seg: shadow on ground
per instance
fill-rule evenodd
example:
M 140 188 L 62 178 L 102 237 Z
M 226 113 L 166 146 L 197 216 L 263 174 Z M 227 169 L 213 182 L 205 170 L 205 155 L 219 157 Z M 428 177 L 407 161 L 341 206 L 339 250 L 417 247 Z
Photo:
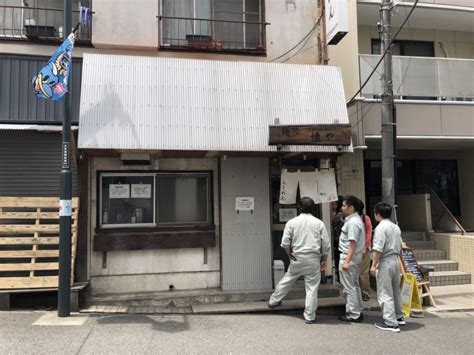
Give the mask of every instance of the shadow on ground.
M 152 329 L 158 331 L 169 333 L 177 333 L 189 330 L 189 325 L 188 320 L 186 315 L 172 316 L 176 319 L 168 319 L 171 317 L 169 315 L 166 320 L 161 316 L 152 316 L 136 314 L 132 314 L 128 315 L 101 316 L 97 321 L 98 324 L 106 325 L 143 324 L 148 324 L 152 325 Z

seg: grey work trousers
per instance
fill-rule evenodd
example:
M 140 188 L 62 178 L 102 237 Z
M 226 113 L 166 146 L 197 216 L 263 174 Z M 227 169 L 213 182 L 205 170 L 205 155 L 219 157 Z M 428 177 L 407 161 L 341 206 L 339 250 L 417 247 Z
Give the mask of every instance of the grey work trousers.
M 363 302 L 361 293 L 361 289 L 359 283 L 359 266 L 361 261 L 361 257 L 353 257 L 349 267 L 348 271 L 343 270 L 342 267 L 346 254 L 341 254 L 341 258 L 339 264 L 339 269 L 340 281 L 343 288 L 343 295 L 346 300 L 346 316 L 353 319 L 357 319 L 361 314 L 363 310 Z
M 315 319 L 318 302 L 318 290 L 321 278 L 320 263 L 320 256 L 316 254 L 312 254 L 308 255 L 296 255 L 297 261 L 291 261 L 288 270 L 280 281 L 276 287 L 274 293 L 270 296 L 269 304 L 273 305 L 279 302 L 286 296 L 300 276 L 304 276 L 306 293 L 305 308 L 303 315 L 306 320 L 313 320 Z
M 377 291 L 377 298 L 383 314 L 383 319 L 387 325 L 396 326 L 398 327 L 397 319 L 401 318 L 403 315 L 401 304 L 400 281 L 401 281 L 399 261 L 396 255 L 391 255 L 386 257 L 385 257 L 379 262 L 376 273 Z

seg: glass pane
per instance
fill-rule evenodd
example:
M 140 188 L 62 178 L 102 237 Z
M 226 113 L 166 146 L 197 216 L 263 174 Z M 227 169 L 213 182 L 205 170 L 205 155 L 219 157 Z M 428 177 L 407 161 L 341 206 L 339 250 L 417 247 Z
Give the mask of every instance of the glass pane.
M 153 185 L 153 176 L 102 176 L 102 182 L 101 217 L 102 225 L 126 224 L 147 223 L 153 223 L 154 210 L 153 207 L 153 198 L 154 194 Z
M 208 176 L 174 176 L 158 176 L 158 201 L 159 206 L 158 217 L 158 223 L 210 223 L 209 204 L 209 180 Z

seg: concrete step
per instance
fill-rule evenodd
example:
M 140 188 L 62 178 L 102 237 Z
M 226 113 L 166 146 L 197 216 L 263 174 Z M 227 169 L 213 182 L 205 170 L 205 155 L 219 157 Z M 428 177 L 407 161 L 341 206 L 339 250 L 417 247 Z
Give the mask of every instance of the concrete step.
M 402 238 L 407 244 L 408 242 L 409 241 L 422 241 L 426 239 L 426 233 L 422 231 L 402 231 Z
M 443 286 L 452 285 L 471 284 L 471 274 L 459 271 L 439 271 L 431 273 L 429 277 L 431 286 Z
M 415 249 L 414 252 L 417 261 L 432 260 L 439 260 L 446 259 L 446 252 L 442 250 L 428 249 L 424 250 L 420 249 Z
M 433 241 L 406 241 L 404 242 L 408 245 L 407 246 L 413 249 L 425 249 L 429 250 L 431 249 L 435 249 L 435 242 Z
M 145 307 L 170 307 L 185 308 L 200 304 L 237 303 L 267 301 L 274 290 L 250 291 L 223 291 L 219 289 L 208 289 L 206 290 L 190 290 L 167 292 L 153 292 L 130 294 L 114 294 L 94 295 L 87 303 L 88 306 Z M 340 297 L 340 291 L 338 287 L 331 284 L 320 285 L 318 296 L 319 299 L 336 297 Z M 290 300 L 305 298 L 304 282 L 298 281 L 293 290 L 289 292 L 285 299 Z
M 422 260 L 417 263 L 421 266 L 430 266 L 434 267 L 434 271 L 457 271 L 458 269 L 458 262 L 453 261 L 449 260 Z

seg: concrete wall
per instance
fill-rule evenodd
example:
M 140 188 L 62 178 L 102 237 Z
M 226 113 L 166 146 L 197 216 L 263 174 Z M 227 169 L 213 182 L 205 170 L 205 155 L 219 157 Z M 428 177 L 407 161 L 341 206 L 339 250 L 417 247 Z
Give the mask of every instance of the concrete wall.
M 474 136 L 474 105 L 452 105 L 434 102 L 421 104 L 399 103 L 396 104 L 397 112 L 397 134 L 400 136 L 416 136 L 420 135 L 425 136 Z M 368 103 L 364 110 L 365 114 L 363 127 L 365 135 L 380 135 L 381 125 L 381 107 L 380 103 Z
M 431 213 L 430 194 L 418 194 L 416 195 L 397 195 L 397 202 L 398 206 L 397 211 L 397 218 L 402 230 L 417 231 L 427 231 L 432 230 L 432 222 Z
M 474 275 L 474 235 L 464 236 L 452 234 L 434 233 L 430 233 L 430 237 L 435 243 L 436 249 L 440 249 L 446 251 L 447 260 L 448 259 L 458 262 L 459 270 Z M 473 282 L 474 278 L 470 277 Z
M 349 31 L 341 41 L 336 45 L 332 45 L 328 46 L 329 62 L 330 65 L 336 65 L 340 67 L 342 73 L 346 98 L 348 99 L 359 89 L 359 74 L 358 55 L 359 51 L 357 19 L 357 1 L 353 0 L 348 2 L 348 13 Z
M 474 179 L 474 148 L 469 150 L 466 150 L 459 153 L 458 162 L 459 189 L 461 208 L 461 223 L 466 230 L 474 231 L 474 185 L 473 187 Z
M 175 290 L 206 288 L 215 288 L 220 286 L 219 228 L 218 197 L 218 172 L 216 159 L 160 159 L 154 158 L 150 169 L 143 170 L 171 170 L 185 171 L 190 170 L 195 171 L 204 170 L 213 172 L 214 222 L 216 226 L 216 247 L 208 249 L 207 264 L 204 263 L 205 257 L 205 251 L 201 248 L 192 248 L 134 251 L 107 251 L 107 268 L 102 267 L 102 252 L 95 252 L 90 249 L 90 277 L 93 294 L 108 293 L 126 293 L 168 290 L 171 283 Z M 98 224 L 96 220 L 96 211 L 98 207 L 97 194 L 97 171 L 112 171 L 116 172 L 137 171 L 136 167 L 129 168 L 122 166 L 119 158 L 91 158 L 90 185 L 89 245 L 93 245 L 94 230 Z
M 337 171 L 338 193 L 340 195 L 354 195 L 364 201 L 365 201 L 364 167 L 363 158 L 363 150 L 357 150 L 351 154 L 345 154 L 339 157 L 337 161 Z
M 472 32 L 465 32 L 429 29 L 422 29 L 414 28 L 413 22 L 410 28 L 403 29 L 397 37 L 397 39 L 404 40 L 430 41 L 434 42 L 435 52 L 435 57 L 463 58 L 474 59 L 474 36 Z M 359 40 L 359 53 L 364 54 L 371 54 L 371 39 L 378 39 L 379 36 L 377 28 L 374 23 L 374 26 L 358 26 Z

